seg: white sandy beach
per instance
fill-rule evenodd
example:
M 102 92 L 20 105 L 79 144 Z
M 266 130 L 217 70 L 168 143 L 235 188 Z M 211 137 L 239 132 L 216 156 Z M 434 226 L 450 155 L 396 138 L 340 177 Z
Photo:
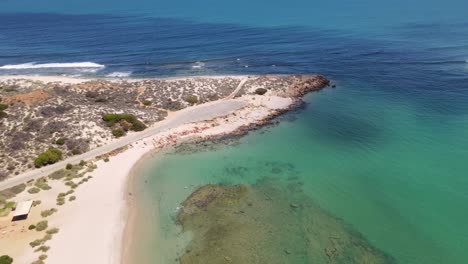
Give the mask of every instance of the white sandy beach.
M 50 226 L 60 228 L 60 232 L 47 242 L 50 249 L 47 253 L 47 263 L 53 264 L 94 263 L 122 263 L 121 257 L 125 246 L 122 239 L 128 216 L 127 200 L 132 196 L 128 193 L 127 184 L 132 167 L 147 153 L 156 152 L 161 149 L 194 138 L 203 138 L 233 132 L 243 126 L 261 121 L 280 110 L 290 107 L 293 102 L 290 98 L 251 95 L 235 99 L 221 100 L 179 111 L 171 115 L 164 121 L 142 132 L 131 134 L 104 147 L 98 151 L 94 150 L 69 160 L 58 163 L 32 173 L 22 179 L 36 178 L 40 175 L 47 175 L 55 170 L 64 167 L 65 163 L 76 163 L 82 159 L 90 160 L 104 151 L 108 152 L 123 146 L 129 146 L 126 150 L 110 157 L 108 163 L 102 160 L 96 161 L 97 169 L 85 175 L 92 175 L 92 179 L 75 190 L 76 201 L 68 202 L 62 206 L 55 205 L 55 199 L 60 192 L 66 192 L 68 186 L 57 183 L 51 183 L 52 189 L 35 195 L 24 192 L 17 196 L 17 200 L 40 199 L 42 204 L 32 209 L 31 217 L 20 225 L 27 226 L 40 220 L 39 212 L 50 207 L 56 207 L 59 211 L 48 218 Z M 25 235 L 20 242 L 14 245 L 9 243 L 20 237 L 19 230 L 16 230 L 0 241 L 0 249 L 14 258 L 16 263 L 32 263 L 38 256 L 27 243 L 39 237 L 33 230 L 32 235 Z

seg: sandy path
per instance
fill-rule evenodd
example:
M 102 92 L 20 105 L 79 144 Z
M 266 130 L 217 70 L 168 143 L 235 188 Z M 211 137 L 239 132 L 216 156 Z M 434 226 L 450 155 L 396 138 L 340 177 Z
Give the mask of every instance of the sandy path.
M 223 100 L 187 108 L 174 113 L 169 116 L 163 121 L 157 123 L 153 126 L 141 132 L 131 134 L 102 147 L 93 149 L 83 154 L 71 157 L 65 160 L 59 162 L 39 169 L 35 169 L 6 180 L 0 183 L 0 190 L 6 189 L 14 186 L 49 174 L 55 171 L 63 168 L 69 163 L 73 164 L 77 163 L 81 160 L 88 160 L 100 155 L 107 153 L 113 150 L 127 145 L 142 139 L 159 133 L 166 130 L 174 128 L 187 123 L 213 119 L 213 118 L 226 115 L 230 112 L 235 111 L 247 105 L 246 103 L 240 100 Z
M 248 79 L 248 77 L 244 78 L 243 78 L 237 87 L 230 95 L 225 98 L 227 99 L 234 99 L 237 94 L 242 88 L 245 83 Z

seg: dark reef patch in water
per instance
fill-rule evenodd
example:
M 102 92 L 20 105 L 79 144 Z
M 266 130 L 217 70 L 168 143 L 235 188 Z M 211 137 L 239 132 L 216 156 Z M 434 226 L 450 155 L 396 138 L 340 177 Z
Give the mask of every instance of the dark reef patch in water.
M 252 186 L 242 185 L 221 186 L 217 185 L 204 185 L 191 194 L 183 204 L 183 208 L 178 215 L 177 220 L 182 227 L 184 231 L 191 231 L 194 237 L 187 247 L 185 252 L 180 258 L 180 263 L 279 263 L 357 263 L 362 264 L 395 263 L 392 258 L 374 247 L 360 234 L 335 217 L 323 210 L 295 186 L 295 188 L 281 187 L 280 183 L 271 178 L 265 178 Z

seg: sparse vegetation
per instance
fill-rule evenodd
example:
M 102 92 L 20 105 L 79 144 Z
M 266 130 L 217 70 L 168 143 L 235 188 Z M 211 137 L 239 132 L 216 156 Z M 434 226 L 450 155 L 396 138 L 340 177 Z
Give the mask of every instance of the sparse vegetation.
M 69 163 L 66 165 L 66 169 L 69 170 L 71 170 L 73 167 L 73 165 Z
M 62 157 L 62 153 L 60 150 L 53 148 L 51 148 L 46 151 L 38 155 L 39 156 L 35 159 L 34 164 L 36 168 L 40 168 L 40 167 L 55 163 L 61 159 Z
M 70 196 L 69 199 L 69 201 L 73 201 L 76 200 L 76 196 Z
M 79 165 L 83 167 L 84 165 L 85 167 L 86 163 L 84 160 L 81 160 L 79 164 Z
M 34 200 L 32 204 L 33 208 L 34 207 L 38 205 L 42 203 L 41 202 L 40 200 Z
M 197 103 L 198 102 L 198 98 L 194 95 L 190 95 L 186 97 L 185 98 L 184 100 L 188 103 L 192 105 Z
M 109 162 L 109 158 L 107 157 L 103 159 L 105 163 L 106 162 Z
M 152 101 L 148 100 L 144 100 L 143 103 L 143 105 L 148 106 L 152 104 Z
M 28 230 L 33 230 L 37 227 L 36 226 L 32 224 L 32 226 L 31 224 L 28 228 Z
M 26 189 L 26 184 L 22 183 L 13 187 L 0 191 L 0 197 L 4 199 L 9 199 L 16 196 L 16 195 L 21 193 L 22 192 Z
M 0 111 L 6 110 L 8 107 L 8 105 L 0 103 Z
M 36 231 L 42 231 L 48 228 L 48 221 L 46 220 L 45 220 L 38 222 L 36 225 Z

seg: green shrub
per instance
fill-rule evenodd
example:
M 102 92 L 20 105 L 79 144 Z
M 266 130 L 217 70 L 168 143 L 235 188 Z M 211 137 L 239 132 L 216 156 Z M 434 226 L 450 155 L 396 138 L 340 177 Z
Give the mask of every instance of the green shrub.
M 73 201 L 76 200 L 76 196 L 70 196 L 69 199 L 69 201 Z
M 42 189 L 40 190 L 50 190 L 51 188 L 47 183 L 47 179 L 43 177 L 38 179 L 34 182 L 35 187 Z
M 36 225 L 36 231 L 42 231 L 48 228 L 48 221 L 46 220 L 45 220 L 38 222 Z
M 112 135 L 116 137 L 117 138 L 124 136 L 125 132 L 122 129 L 118 128 L 117 129 L 113 129 L 112 131 Z
M 48 256 L 44 254 L 43 254 L 39 256 L 39 260 L 43 260 L 47 259 Z
M 27 228 L 30 230 L 32 230 L 36 228 L 36 226 L 32 224 L 33 225 L 31 225 Z
M 61 169 L 61 170 L 56 171 L 52 173 L 48 176 L 51 179 L 56 180 L 61 179 L 65 176 L 67 172 L 65 170 Z
M 109 127 L 111 127 L 117 123 L 122 122 L 120 121 L 125 121 L 131 124 L 129 129 L 133 131 L 141 131 L 147 128 L 146 127 L 146 126 L 133 115 L 131 114 L 104 114 L 102 118 L 106 123 Z
M 41 214 L 42 217 L 47 217 L 51 215 L 56 212 L 57 212 L 57 209 L 53 208 L 51 209 L 42 211 Z
M 81 160 L 79 164 L 81 166 L 85 166 L 86 165 L 86 161 L 82 160 Z
M 6 110 L 8 107 L 9 106 L 5 104 L 1 104 L 0 102 L 0 111 Z
M 34 200 L 32 204 L 33 208 L 34 207 L 38 205 L 42 203 L 41 202 L 40 200 Z
M 33 187 L 29 189 L 28 192 L 28 193 L 33 194 L 40 192 L 40 189 L 36 187 Z
M 73 165 L 69 163 L 66 165 L 66 169 L 69 170 L 71 170 L 73 167 Z
M 107 156 L 105 159 L 104 157 L 104 162 L 109 162 L 109 158 Z
M 255 90 L 255 93 L 258 95 L 264 95 L 268 90 L 264 88 L 259 88 Z
M 48 246 L 42 245 L 42 246 L 36 249 L 35 252 L 40 252 L 38 251 L 46 252 L 51 248 Z
M 60 193 L 56 200 L 57 205 L 61 206 L 62 205 L 65 203 L 65 195 L 61 196 Z
M 197 97 L 193 95 L 190 95 L 186 97 L 185 100 L 187 102 L 192 105 L 197 103 L 198 102 L 198 98 Z
M 50 148 L 50 149 L 38 155 L 34 162 L 36 168 L 39 168 L 43 166 L 55 163 L 61 159 L 62 157 L 62 152 L 59 150 L 54 148 Z
M 0 120 L 2 118 L 6 118 L 8 115 L 6 112 L 2 111 L 0 111 Z
M 59 232 L 59 229 L 57 228 L 52 228 L 46 231 L 46 233 L 50 235 L 51 235 L 55 234 Z
M 46 263 L 42 260 L 38 259 L 39 260 L 36 260 L 30 263 L 33 264 L 44 264 Z
M 34 248 L 35 247 L 40 245 L 45 242 L 43 241 L 45 240 L 39 239 L 37 239 L 29 243 L 30 246 Z
M 65 139 L 64 138 L 60 138 L 56 140 L 55 144 L 60 145 L 64 145 L 65 141 Z
M 148 106 L 152 104 L 152 101 L 148 100 L 144 100 L 143 103 L 145 106 Z
M 13 258 L 11 258 L 11 257 L 7 255 L 2 255 L 4 256 L 0 256 L 0 264 L 9 264 L 13 263 Z

